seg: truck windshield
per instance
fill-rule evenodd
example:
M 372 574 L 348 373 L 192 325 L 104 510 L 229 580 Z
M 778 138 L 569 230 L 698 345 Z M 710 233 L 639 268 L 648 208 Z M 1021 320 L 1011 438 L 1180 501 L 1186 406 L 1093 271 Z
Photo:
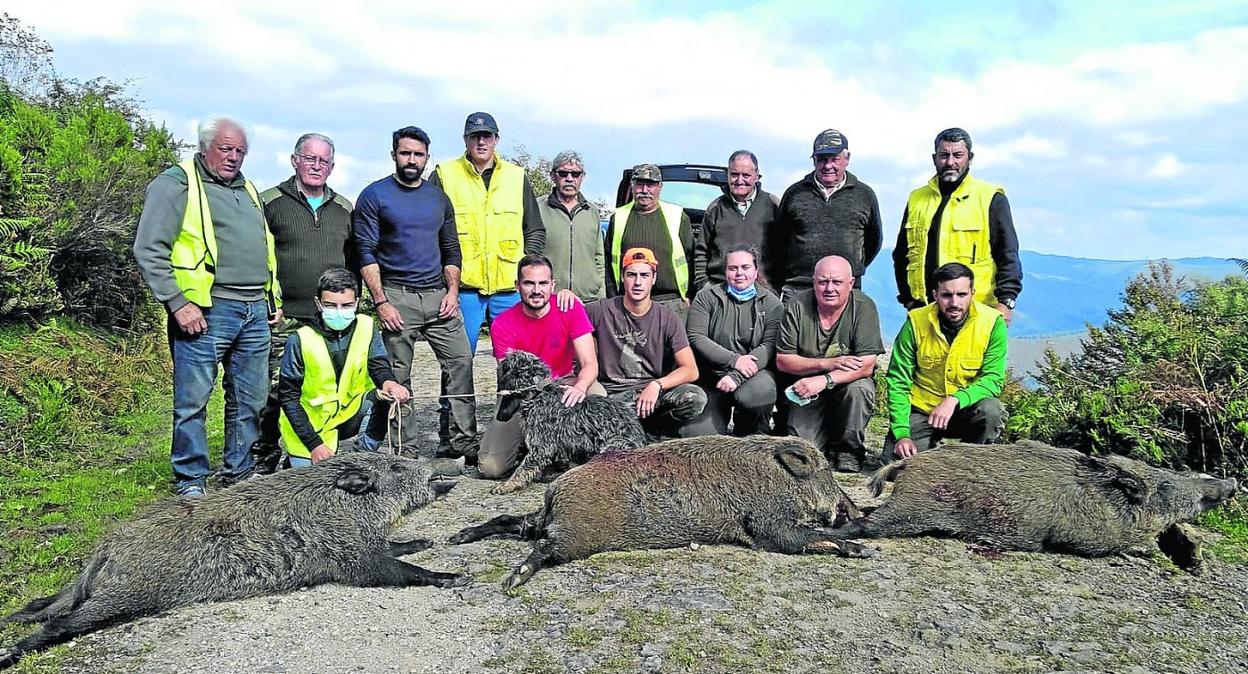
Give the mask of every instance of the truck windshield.
M 679 205 L 685 208 L 704 209 L 715 199 L 723 194 L 719 186 L 702 183 L 678 182 L 664 182 L 660 199 L 664 201 Z

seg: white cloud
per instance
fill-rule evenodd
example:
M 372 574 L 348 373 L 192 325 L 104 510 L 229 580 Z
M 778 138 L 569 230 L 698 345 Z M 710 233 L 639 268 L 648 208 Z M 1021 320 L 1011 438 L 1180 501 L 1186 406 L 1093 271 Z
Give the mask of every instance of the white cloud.
M 1043 138 L 1030 133 L 1007 141 L 995 143 L 975 150 L 975 166 L 980 169 L 996 164 L 1017 164 L 1028 158 L 1059 159 L 1067 156 L 1067 150 L 1064 142 L 1050 138 Z
M 1166 179 L 1175 177 L 1185 172 L 1188 168 L 1179 161 L 1177 157 L 1173 154 L 1168 153 L 1159 157 L 1147 173 L 1150 177 Z

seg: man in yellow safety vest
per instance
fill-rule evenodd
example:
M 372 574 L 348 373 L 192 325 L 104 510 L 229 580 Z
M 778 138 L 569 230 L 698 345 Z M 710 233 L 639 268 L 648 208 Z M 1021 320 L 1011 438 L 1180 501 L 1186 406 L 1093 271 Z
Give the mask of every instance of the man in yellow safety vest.
M 374 452 L 385 437 L 390 402 L 408 401 L 411 392 L 396 380 L 375 320 L 366 315 L 356 315 L 357 293 L 355 276 L 345 268 L 330 268 L 319 277 L 316 302 L 318 316 L 313 322 L 297 329 L 288 337 L 280 368 L 278 396 L 281 405 L 280 432 L 291 467 L 311 465 L 334 455 L 340 448 L 340 440 L 359 434 L 357 448 Z
M 280 287 L 277 282 L 274 240 L 266 222 L 258 193 L 240 171 L 248 149 L 247 135 L 239 122 L 221 117 L 199 124 L 197 154 L 160 174 L 148 186 L 133 248 L 139 269 L 154 295 L 169 311 L 168 330 L 173 366 L 173 420 L 171 458 L 178 494 L 190 496 L 203 495 L 210 468 L 205 422 L 207 404 L 214 388 L 218 367 L 224 364 L 225 434 L 222 485 L 244 480 L 254 475 L 251 448 L 259 434 L 259 416 L 269 391 L 270 326 L 282 320 Z
M 681 206 L 660 200 L 663 185 L 661 170 L 655 164 L 642 164 L 634 167 L 630 183 L 632 200 L 615 211 L 610 220 L 604 242 L 606 265 L 606 293 L 609 298 L 623 293 L 621 254 L 633 248 L 644 248 L 652 251 L 659 263 L 652 291 L 652 301 L 673 311 L 683 324 L 688 314 L 690 297 L 696 292 L 700 280 L 694 277 L 693 255 L 694 239 L 689 217 Z

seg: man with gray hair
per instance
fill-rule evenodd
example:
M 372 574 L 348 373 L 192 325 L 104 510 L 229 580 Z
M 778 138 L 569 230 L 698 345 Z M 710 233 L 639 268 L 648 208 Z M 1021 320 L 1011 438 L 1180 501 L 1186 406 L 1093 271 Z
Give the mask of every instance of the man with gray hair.
M 352 202 L 326 185 L 334 167 L 335 147 L 331 138 L 319 133 L 305 133 L 296 140 L 290 161 L 294 174 L 287 180 L 261 194 L 265 216 L 275 240 L 279 282 L 283 290 L 284 320 L 273 327 L 269 363 L 270 389 L 268 399 L 260 418 L 260 437 L 252 448 L 257 470 L 263 473 L 272 472 L 283 456 L 278 448 L 280 407 L 277 386 L 284 347 L 290 334 L 302 326 L 313 322 L 317 314 L 316 300 L 319 277 L 326 269 L 337 268 L 358 270 L 351 232 Z
M 199 124 L 199 151 L 192 157 L 164 171 L 149 184 L 133 248 L 139 269 L 157 300 L 169 310 L 168 331 L 173 367 L 173 418 L 171 460 L 178 493 L 187 496 L 202 495 L 210 472 L 209 451 L 205 428 L 206 409 L 220 365 L 224 365 L 225 437 L 222 484 L 242 481 L 254 475 L 251 448 L 257 438 L 259 414 L 267 397 L 270 325 L 282 322 L 280 285 L 277 278 L 274 238 L 267 227 L 259 194 L 240 172 L 248 149 L 247 134 L 237 121 L 220 117 Z
M 556 300 L 560 311 L 569 311 L 575 298 L 587 302 L 603 298 L 605 294 L 604 281 L 604 258 L 599 208 L 585 198 L 580 189 L 586 173 L 581 155 L 569 149 L 556 155 L 551 164 L 551 177 L 553 188 L 550 194 L 538 199 L 538 206 L 546 231 L 544 254 L 552 263 L 554 277 L 562 287 L 558 292 Z
M 712 284 L 723 284 L 726 280 L 724 274 L 726 252 L 738 248 L 755 248 L 765 259 L 767 254 L 765 247 L 768 233 L 775 223 L 779 201 L 777 197 L 761 189 L 758 159 L 752 151 L 741 149 L 731 154 L 728 164 L 728 184 L 722 196 L 716 198 L 706 209 L 701 231 L 695 242 L 694 251 L 695 275 L 707 278 Z

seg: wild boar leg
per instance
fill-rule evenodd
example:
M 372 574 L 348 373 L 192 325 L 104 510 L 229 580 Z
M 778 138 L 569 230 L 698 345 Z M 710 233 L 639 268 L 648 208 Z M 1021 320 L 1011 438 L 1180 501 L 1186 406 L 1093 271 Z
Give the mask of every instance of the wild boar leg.
M 544 530 L 536 525 L 541 511 L 522 515 L 500 515 L 481 525 L 465 528 L 448 539 L 449 543 L 457 545 L 468 543 L 494 536 L 505 535 L 511 535 L 529 539 L 536 539 L 544 535 Z
M 29 624 L 45 620 L 46 616 L 42 615 L 46 609 L 74 587 L 71 583 L 56 594 L 32 600 L 24 607 L 0 620 L 0 626 L 13 622 Z
M 400 557 L 422 551 L 433 547 L 433 541 L 426 539 L 413 539 L 413 540 L 401 542 L 391 541 L 387 541 L 386 554 L 392 557 Z
M 16 643 L 8 651 L 0 651 L 0 669 L 13 665 L 26 653 L 40 651 L 53 646 L 67 642 L 76 637 L 131 618 L 134 615 L 123 615 L 111 610 L 108 606 L 89 599 L 68 614 L 50 619 L 37 631 Z
M 848 557 L 866 557 L 874 554 L 874 550 L 846 540 L 831 530 L 757 518 L 747 518 L 744 527 L 753 540 L 753 547 L 768 551 L 789 554 L 799 554 L 805 552 L 830 553 Z
M 452 573 L 436 572 L 377 553 L 366 560 L 358 578 L 354 579 L 353 584 L 363 587 L 403 587 L 425 585 L 431 585 L 439 587 L 450 587 L 466 585 L 471 577 Z
M 523 563 L 503 580 L 503 590 L 510 590 L 515 588 L 531 579 L 536 572 L 545 566 L 552 566 L 566 561 L 562 554 L 558 552 L 557 547 L 552 541 L 546 540 L 536 543 L 533 550 Z

